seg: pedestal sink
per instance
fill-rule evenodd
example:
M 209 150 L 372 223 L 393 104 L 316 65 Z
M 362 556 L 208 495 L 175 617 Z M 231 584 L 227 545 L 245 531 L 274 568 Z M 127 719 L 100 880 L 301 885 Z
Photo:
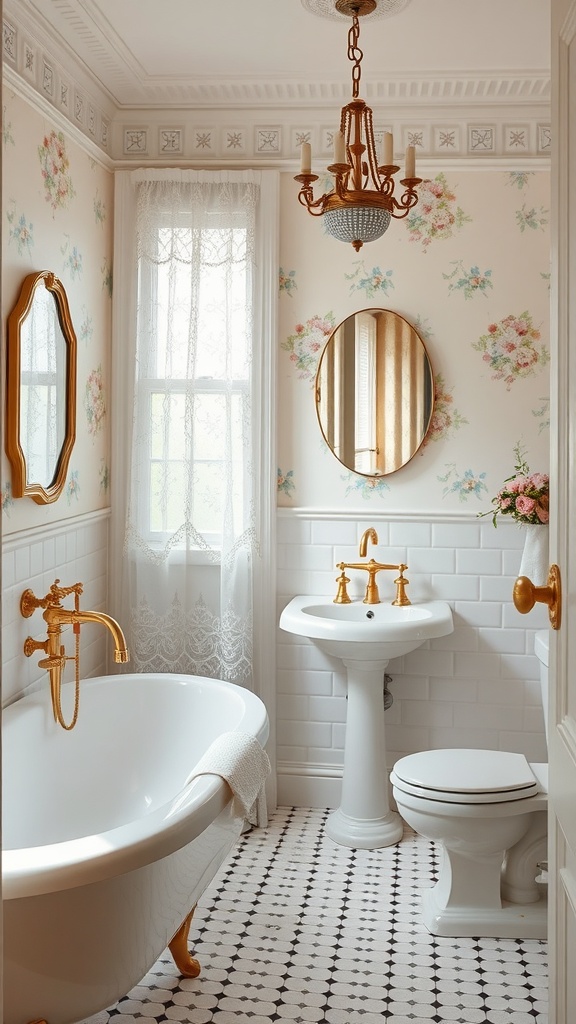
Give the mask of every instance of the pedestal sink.
M 385 604 L 368 605 L 358 601 L 347 604 L 335 604 L 328 598 L 298 596 L 292 599 L 281 614 L 279 625 L 285 631 L 309 638 L 327 654 L 340 658 L 346 668 L 348 697 L 341 804 L 328 818 L 327 833 L 336 843 L 353 848 L 372 849 L 394 844 L 400 840 L 403 829 L 401 817 L 389 808 L 386 758 L 383 683 L 384 672 L 389 660 L 410 652 L 429 639 L 449 634 L 454 630 L 450 605 L 442 601 L 429 601 L 400 606 Z

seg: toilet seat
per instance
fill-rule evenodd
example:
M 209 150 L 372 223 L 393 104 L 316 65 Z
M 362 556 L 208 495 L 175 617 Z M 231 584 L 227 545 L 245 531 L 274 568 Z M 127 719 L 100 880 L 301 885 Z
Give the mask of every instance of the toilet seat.
M 404 793 L 427 800 L 459 804 L 485 804 L 509 802 L 527 799 L 540 792 L 540 786 L 524 755 L 510 752 L 456 748 L 431 750 L 409 755 L 396 762 L 391 777 L 392 784 Z

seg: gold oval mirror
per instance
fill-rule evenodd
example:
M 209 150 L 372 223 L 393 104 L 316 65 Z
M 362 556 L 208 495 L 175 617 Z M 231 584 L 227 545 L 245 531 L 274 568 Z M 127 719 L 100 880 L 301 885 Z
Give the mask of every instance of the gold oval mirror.
M 317 371 L 315 393 L 317 414 L 323 437 L 336 457 L 350 470 L 364 476 L 381 476 L 397 471 L 413 457 L 422 443 L 430 425 L 434 403 L 434 389 L 432 367 L 424 343 L 412 325 L 396 312 L 373 308 L 360 311 L 346 318 L 332 333 L 323 350 Z
M 24 280 L 18 300 L 8 319 L 7 358 L 6 451 L 12 469 L 12 497 L 30 496 L 38 504 L 50 503 L 58 498 L 65 484 L 69 459 L 75 440 L 76 418 L 76 338 L 73 328 L 65 289 L 57 277 L 49 270 L 28 275 Z

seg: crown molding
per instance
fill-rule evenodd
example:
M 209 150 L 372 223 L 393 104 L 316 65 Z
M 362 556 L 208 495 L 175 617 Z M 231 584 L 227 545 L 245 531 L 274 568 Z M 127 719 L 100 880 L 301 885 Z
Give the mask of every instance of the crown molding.
M 342 82 L 318 82 L 293 78 L 264 82 L 248 79 L 144 80 L 141 70 L 118 45 L 107 44 L 103 26 L 80 32 L 84 54 L 97 69 L 97 76 L 89 72 L 81 54 L 74 53 L 26 0 L 6 0 L 4 6 L 3 57 L 8 79 L 15 88 L 19 80 L 28 97 L 35 93 L 44 109 L 50 109 L 116 163 L 193 161 L 207 166 L 258 161 L 261 166 L 279 166 L 297 161 L 302 140 L 311 142 L 315 157 L 325 166 L 332 151 L 332 137 L 338 123 L 340 106 L 349 101 L 349 85 Z M 373 108 L 377 138 L 385 130 L 393 131 L 399 158 L 408 143 L 416 146 L 418 158 L 435 161 L 471 159 L 482 161 L 543 159 L 550 157 L 550 80 L 547 71 L 501 72 L 478 76 L 464 71 L 445 76 L 438 72 L 423 73 L 416 79 L 405 76 L 364 81 L 364 96 Z M 58 0 L 59 14 L 70 18 L 75 12 L 69 0 Z M 138 103 L 117 103 L 113 98 L 118 93 L 138 96 Z
M 114 105 L 99 85 L 66 47 L 57 44 L 49 45 L 47 38 L 40 35 L 37 28 L 28 20 L 24 21 L 5 5 L 3 17 L 2 55 L 4 80 L 17 91 L 29 98 L 33 97 L 42 111 L 52 110 L 56 119 L 82 136 L 101 153 L 110 155 L 110 130 L 115 111 Z
M 133 99 L 118 103 L 118 110 L 124 111 L 146 107 L 152 109 L 165 106 L 201 109 L 257 107 L 261 109 L 303 109 L 310 104 L 327 109 L 341 106 L 350 101 L 350 83 L 339 79 L 315 81 L 308 77 L 277 77 L 264 81 L 252 78 L 188 79 L 150 77 L 138 83 Z M 449 75 L 435 71 L 423 72 L 417 77 L 405 75 L 381 76 L 377 78 L 363 77 L 363 98 L 371 104 L 383 103 L 401 108 L 415 103 L 448 106 L 454 109 L 482 104 L 496 107 L 503 102 L 520 106 L 537 106 L 543 110 L 550 106 L 550 74 L 545 71 L 514 71 L 498 70 L 489 75 L 479 75 L 457 70 Z

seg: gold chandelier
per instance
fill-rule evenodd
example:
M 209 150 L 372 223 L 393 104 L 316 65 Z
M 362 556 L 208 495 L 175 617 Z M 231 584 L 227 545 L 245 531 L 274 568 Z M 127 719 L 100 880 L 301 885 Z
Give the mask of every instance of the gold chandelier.
M 337 239 L 351 243 L 357 252 L 364 243 L 382 237 L 393 218 L 404 218 L 418 201 L 416 186 L 423 180 L 415 175 L 415 146 L 406 147 L 405 176 L 399 181 L 405 190 L 398 199 L 394 196 L 395 184 L 394 176 L 401 168 L 394 163 L 392 132 L 384 132 L 380 162 L 377 156 L 374 135 L 372 110 L 359 96 L 363 52 L 359 47 L 359 17 L 372 12 L 377 6 L 376 0 L 335 0 L 336 11 L 352 16 L 352 24 L 348 33 L 348 58 L 352 63 L 352 101 L 342 108 L 339 131 L 334 135 L 334 162 L 326 168 L 334 177 L 334 189 L 314 200 L 313 183 L 319 176 L 311 173 L 311 145 L 305 141 L 301 147 L 301 171 L 294 179 L 302 184 L 297 199 L 314 216 L 323 216 L 327 232 Z

